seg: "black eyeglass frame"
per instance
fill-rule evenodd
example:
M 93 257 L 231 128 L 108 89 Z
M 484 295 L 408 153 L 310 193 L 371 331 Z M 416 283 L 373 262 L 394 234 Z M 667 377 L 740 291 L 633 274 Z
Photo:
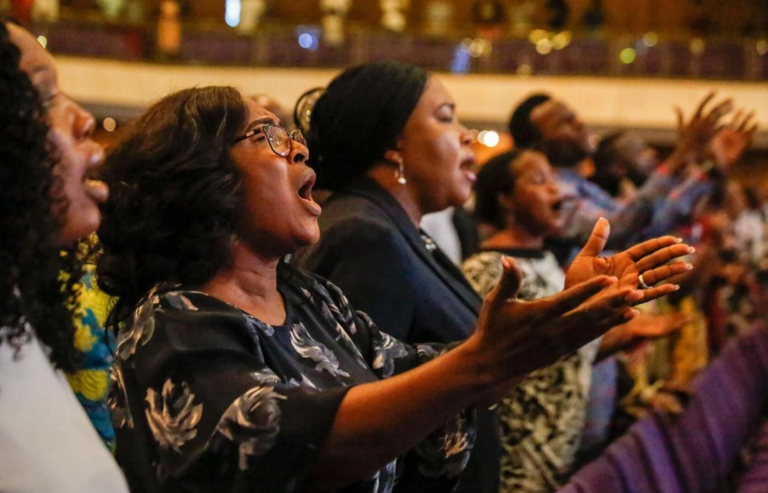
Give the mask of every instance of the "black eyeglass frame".
M 301 130 L 297 129 L 290 131 L 276 124 L 267 123 L 235 138 L 231 144 L 234 145 L 241 141 L 245 140 L 261 132 L 265 134 L 266 138 L 271 150 L 277 155 L 283 157 L 289 156 L 293 150 L 293 140 L 305 146 L 308 144 Z M 273 136 L 269 129 L 283 132 L 288 138 L 288 148 L 287 152 L 283 153 L 277 151 L 273 140 L 276 136 Z

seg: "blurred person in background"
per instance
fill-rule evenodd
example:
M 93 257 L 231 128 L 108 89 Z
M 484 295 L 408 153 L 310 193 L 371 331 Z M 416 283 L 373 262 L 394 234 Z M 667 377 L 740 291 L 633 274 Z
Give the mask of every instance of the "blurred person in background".
M 680 328 L 685 321 L 682 317 L 658 317 L 639 315 L 635 320 L 612 329 L 604 336 L 571 353 L 554 364 L 532 373 L 501 401 L 497 409 L 502 435 L 500 490 L 505 493 L 522 492 L 553 492 L 565 483 L 574 470 L 586 416 L 586 407 L 594 361 L 626 347 L 634 346 L 649 338 L 662 337 Z M 505 255 L 514 258 L 524 274 L 519 297 L 524 300 L 533 300 L 560 292 L 564 287 L 566 274 L 550 251 L 546 250 L 544 241 L 547 236 L 557 234 L 563 222 L 563 201 L 556 174 L 542 153 L 528 150 L 507 152 L 492 159 L 481 168 L 475 187 L 476 201 L 475 212 L 481 222 L 493 224 L 498 231 L 480 245 L 480 252 L 463 263 L 463 273 L 481 296 L 487 295 L 503 274 L 502 259 Z M 686 264 L 677 264 L 668 268 L 684 273 L 690 266 Z M 577 265 L 583 261 L 578 256 L 573 263 Z
M 589 234 L 592 226 L 599 217 L 606 217 L 614 226 L 613 235 L 608 247 L 622 246 L 633 239 L 649 235 L 658 235 L 672 230 L 682 217 L 688 217 L 697 198 L 711 190 L 710 173 L 695 174 L 692 183 L 690 167 L 712 162 L 718 172 L 725 173 L 737 162 L 751 141 L 755 128 L 751 123 L 751 115 L 733 121 L 726 132 L 721 131 L 721 119 L 733 109 L 730 99 L 723 101 L 706 110 L 714 96 L 712 92 L 702 102 L 693 116 L 687 122 L 678 108 L 678 141 L 673 152 L 651 175 L 628 202 L 614 199 L 609 193 L 579 174 L 577 165 L 595 153 L 598 143 L 597 137 L 584 124 L 570 107 L 546 94 L 537 94 L 529 97 L 519 104 L 510 118 L 509 129 L 517 148 L 536 148 L 542 151 L 557 170 L 564 196 L 573 200 L 569 201 L 566 221 L 560 236 L 568 241 L 583 241 Z

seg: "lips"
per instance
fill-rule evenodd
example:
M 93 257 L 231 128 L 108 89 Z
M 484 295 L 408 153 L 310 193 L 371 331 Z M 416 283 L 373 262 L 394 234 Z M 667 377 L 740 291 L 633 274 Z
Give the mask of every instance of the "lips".
M 96 178 L 99 170 L 103 164 L 105 158 L 104 149 L 99 145 L 90 156 L 89 168 L 83 180 L 83 188 L 86 194 L 98 204 L 102 204 L 106 202 L 109 196 L 109 189 L 106 183 Z
M 86 179 L 83 183 L 83 188 L 86 194 L 87 195 L 98 204 L 102 204 L 106 202 L 109 196 L 109 187 L 102 181 L 90 179 Z
M 316 174 L 311 168 L 307 168 L 301 178 L 300 184 L 297 190 L 297 195 L 309 212 L 316 216 L 319 216 L 322 210 L 320 206 L 313 199 L 312 194 L 312 190 L 316 181 Z
M 465 176 L 470 182 L 474 183 L 477 178 L 475 170 L 476 164 L 475 159 L 473 155 L 461 162 L 460 167 Z

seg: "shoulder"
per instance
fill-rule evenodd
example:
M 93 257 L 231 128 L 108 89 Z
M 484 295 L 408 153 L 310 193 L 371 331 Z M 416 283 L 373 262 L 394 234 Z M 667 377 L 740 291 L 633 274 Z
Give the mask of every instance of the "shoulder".
M 383 209 L 376 203 L 365 197 L 348 194 L 338 194 L 327 202 L 320 217 L 319 222 L 324 239 L 330 236 L 338 236 L 389 237 L 395 231 L 396 227 Z
M 140 349 L 155 351 L 171 348 L 180 351 L 206 350 L 215 348 L 240 350 L 255 345 L 256 327 L 252 327 L 245 313 L 219 299 L 199 291 L 183 289 L 177 286 L 161 286 L 153 289 L 139 302 L 132 316 L 119 331 L 116 353 L 118 359 L 125 360 L 131 357 Z

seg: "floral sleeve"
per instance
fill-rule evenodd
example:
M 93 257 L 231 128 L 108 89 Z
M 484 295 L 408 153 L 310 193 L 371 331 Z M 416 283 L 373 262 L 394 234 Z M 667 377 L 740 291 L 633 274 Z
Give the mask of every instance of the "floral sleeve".
M 297 380 L 279 376 L 267 364 L 268 348 L 257 343 L 243 313 L 211 305 L 213 298 L 188 292 L 153 295 L 137 310 L 130 325 L 121 332 L 111 378 L 110 404 L 118 438 L 118 457 L 133 491 L 249 492 L 253 491 L 286 492 L 299 490 L 331 427 L 336 411 L 349 387 L 318 390 Z
M 437 429 L 409 452 L 399 465 L 398 493 L 407 492 L 435 492 L 452 491 L 467 464 L 475 441 L 476 431 L 476 412 L 473 407 L 460 413 Z M 374 322 L 363 312 L 355 312 L 337 287 L 327 281 L 323 284 L 332 298 L 328 300 L 331 306 L 336 307 L 337 316 L 355 330 L 355 335 L 366 359 L 378 377 L 384 379 L 410 370 L 439 356 L 457 345 L 429 344 L 408 345 L 378 330 Z

